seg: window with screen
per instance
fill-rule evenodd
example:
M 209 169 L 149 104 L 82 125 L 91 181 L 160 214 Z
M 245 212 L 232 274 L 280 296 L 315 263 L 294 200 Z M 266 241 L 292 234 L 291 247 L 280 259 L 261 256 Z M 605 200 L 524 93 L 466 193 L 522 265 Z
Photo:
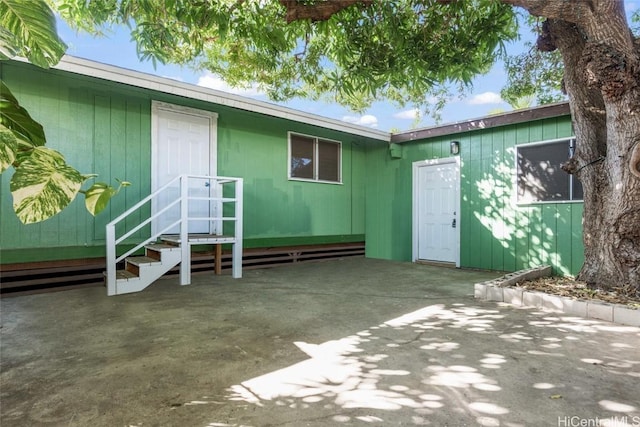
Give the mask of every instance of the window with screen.
M 289 133 L 289 179 L 308 180 L 322 182 L 341 183 L 341 143 L 336 141 L 327 140 L 311 136 Z
M 517 179 L 517 202 L 522 203 L 551 202 L 574 201 L 583 199 L 583 193 L 582 186 L 578 179 L 562 170 L 561 165 L 570 158 L 574 149 L 575 139 L 564 139 L 517 146 L 516 151 Z

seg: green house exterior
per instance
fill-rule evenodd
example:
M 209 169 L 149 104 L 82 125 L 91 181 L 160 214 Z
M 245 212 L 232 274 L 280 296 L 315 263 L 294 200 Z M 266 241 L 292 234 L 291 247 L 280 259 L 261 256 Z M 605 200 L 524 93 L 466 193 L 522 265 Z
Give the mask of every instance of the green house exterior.
M 84 173 L 97 173 L 100 181 L 115 183 L 116 178 L 130 181 L 133 185 L 112 199 L 108 208 L 94 218 L 84 208 L 84 197 L 79 197 L 59 215 L 38 224 L 22 225 L 13 212 L 9 183 L 11 171 L 0 175 L 0 263 L 5 264 L 99 257 L 105 255 L 105 225 L 151 192 L 151 162 L 152 103 L 157 101 L 217 113 L 217 175 L 244 178 L 244 244 L 245 248 L 365 241 L 365 196 L 367 151 L 375 145 L 387 147 L 388 134 L 252 100 L 247 100 L 198 87 L 74 58 L 67 58 L 58 69 L 44 70 L 22 62 L 0 62 L 0 75 L 20 102 L 45 129 L 48 146 L 64 154 L 69 164 Z M 289 131 L 342 142 L 342 183 L 334 184 L 289 180 L 287 175 L 288 135 Z M 115 77 L 121 82 L 85 75 L 101 73 L 108 74 L 122 73 L 125 77 Z M 137 84 L 158 87 L 155 91 Z
M 62 213 L 42 223 L 22 226 L 13 212 L 9 183 L 11 171 L 0 175 L 0 265 L 105 257 L 105 224 L 152 192 L 152 161 L 153 105 L 157 102 L 217 113 L 217 175 L 244 178 L 244 248 L 251 248 L 365 241 L 367 257 L 404 261 L 413 261 L 413 163 L 425 160 L 455 158 L 460 178 L 458 267 L 511 271 L 550 263 L 558 274 L 576 274 L 583 261 L 581 229 L 582 202 L 517 205 L 513 196 L 516 190 L 513 177 L 516 145 L 572 136 L 571 118 L 566 104 L 392 135 L 388 133 L 174 81 L 75 58 L 66 58 L 59 66 L 48 71 L 17 61 L 0 62 L 0 76 L 31 115 L 44 126 L 49 147 L 61 151 L 72 166 L 84 173 L 97 173 L 100 181 L 113 183 L 120 178 L 134 183 L 111 201 L 106 211 L 94 218 L 86 212 L 80 196 Z M 289 136 L 291 132 L 341 143 L 341 183 L 331 184 L 288 179 Z M 449 152 L 452 139 L 460 142 L 460 154 L 454 157 Z
M 552 265 L 556 274 L 575 275 L 583 264 L 582 219 L 583 202 L 540 203 L 518 204 L 515 198 L 515 147 L 521 145 L 573 136 L 568 104 L 564 103 L 555 105 L 395 135 L 391 136 L 392 150 L 377 146 L 368 153 L 368 168 L 377 172 L 369 177 L 367 191 L 366 255 L 370 257 L 408 261 L 412 260 L 412 164 L 421 160 L 450 158 L 450 142 L 458 140 L 460 173 L 459 267 L 504 271 L 515 271 L 545 264 Z

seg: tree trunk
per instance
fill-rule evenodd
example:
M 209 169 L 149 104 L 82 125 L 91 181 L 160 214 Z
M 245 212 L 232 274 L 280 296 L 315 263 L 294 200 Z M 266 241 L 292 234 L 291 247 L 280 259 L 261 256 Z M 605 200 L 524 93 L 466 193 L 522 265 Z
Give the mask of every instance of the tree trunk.
M 585 262 L 577 278 L 593 286 L 603 288 L 624 288 L 635 293 L 640 292 L 640 174 L 637 169 L 640 143 L 640 48 L 634 41 L 625 19 L 621 1 L 602 0 L 592 13 L 574 22 L 557 19 L 549 19 L 548 32 L 563 57 L 565 68 L 565 87 L 569 97 L 577 143 L 576 153 L 564 169 L 580 178 L 584 189 L 584 203 L 583 226 L 585 253 Z

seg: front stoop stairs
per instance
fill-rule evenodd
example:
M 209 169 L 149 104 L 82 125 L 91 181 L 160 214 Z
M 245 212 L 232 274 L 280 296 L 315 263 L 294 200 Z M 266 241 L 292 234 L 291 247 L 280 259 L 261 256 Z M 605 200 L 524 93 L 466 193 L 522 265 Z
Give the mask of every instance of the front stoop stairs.
M 232 251 L 232 277 L 237 278 L 242 277 L 242 237 L 243 181 L 239 178 L 184 175 L 176 178 L 138 203 L 107 225 L 107 270 L 105 274 L 108 296 L 140 292 L 175 267 L 180 264 L 180 285 L 188 285 L 191 281 L 191 245 L 212 245 L 230 244 Z M 167 206 L 116 238 L 116 226 L 133 213 L 138 211 L 168 189 L 173 189 L 180 184 L 180 195 Z M 180 218 L 119 256 L 116 256 L 117 247 L 172 207 L 180 208 Z M 211 216 L 201 217 L 189 216 L 189 200 L 209 201 L 214 207 Z M 213 197 L 189 197 L 189 182 L 194 180 L 204 180 L 207 186 L 212 188 Z M 189 233 L 188 224 L 195 221 L 207 221 L 212 234 Z M 222 235 L 220 232 L 224 221 L 233 223 L 233 235 Z M 224 184 L 234 185 L 234 197 L 222 197 Z M 233 216 L 225 216 L 223 206 L 225 204 L 234 205 Z M 169 229 L 180 229 L 180 234 L 165 234 Z M 144 256 L 134 256 L 144 248 Z M 119 263 L 124 263 L 124 269 L 116 269 Z M 217 255 L 215 262 L 220 262 Z
M 139 292 L 154 282 L 180 263 L 181 259 L 181 248 L 177 246 L 159 243 L 151 244 L 145 246 L 145 256 L 137 256 L 125 258 L 125 269 L 116 271 L 116 287 L 118 294 L 125 293 Z

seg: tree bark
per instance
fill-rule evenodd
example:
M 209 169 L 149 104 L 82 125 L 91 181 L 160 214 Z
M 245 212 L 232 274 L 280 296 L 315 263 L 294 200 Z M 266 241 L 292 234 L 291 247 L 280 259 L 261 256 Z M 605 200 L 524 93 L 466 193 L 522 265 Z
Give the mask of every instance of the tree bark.
M 549 20 L 548 31 L 563 57 L 565 68 L 564 84 L 569 96 L 578 150 L 565 168 L 581 180 L 584 190 L 583 234 L 585 250 L 585 262 L 577 278 L 591 285 L 605 289 L 627 287 L 635 293 L 640 292 L 640 180 L 633 169 L 637 164 L 635 148 L 640 140 L 640 51 L 628 28 L 621 2 L 610 0 L 592 1 L 595 10 L 587 17 L 583 16 L 575 23 L 557 19 Z
M 372 3 L 374 0 L 333 0 L 325 2 L 319 2 L 313 3 L 296 0 L 279 0 L 286 10 L 286 22 L 289 23 L 298 20 L 310 19 L 312 21 L 322 21 L 327 20 L 340 11 L 355 4 L 360 4 L 366 6 Z

